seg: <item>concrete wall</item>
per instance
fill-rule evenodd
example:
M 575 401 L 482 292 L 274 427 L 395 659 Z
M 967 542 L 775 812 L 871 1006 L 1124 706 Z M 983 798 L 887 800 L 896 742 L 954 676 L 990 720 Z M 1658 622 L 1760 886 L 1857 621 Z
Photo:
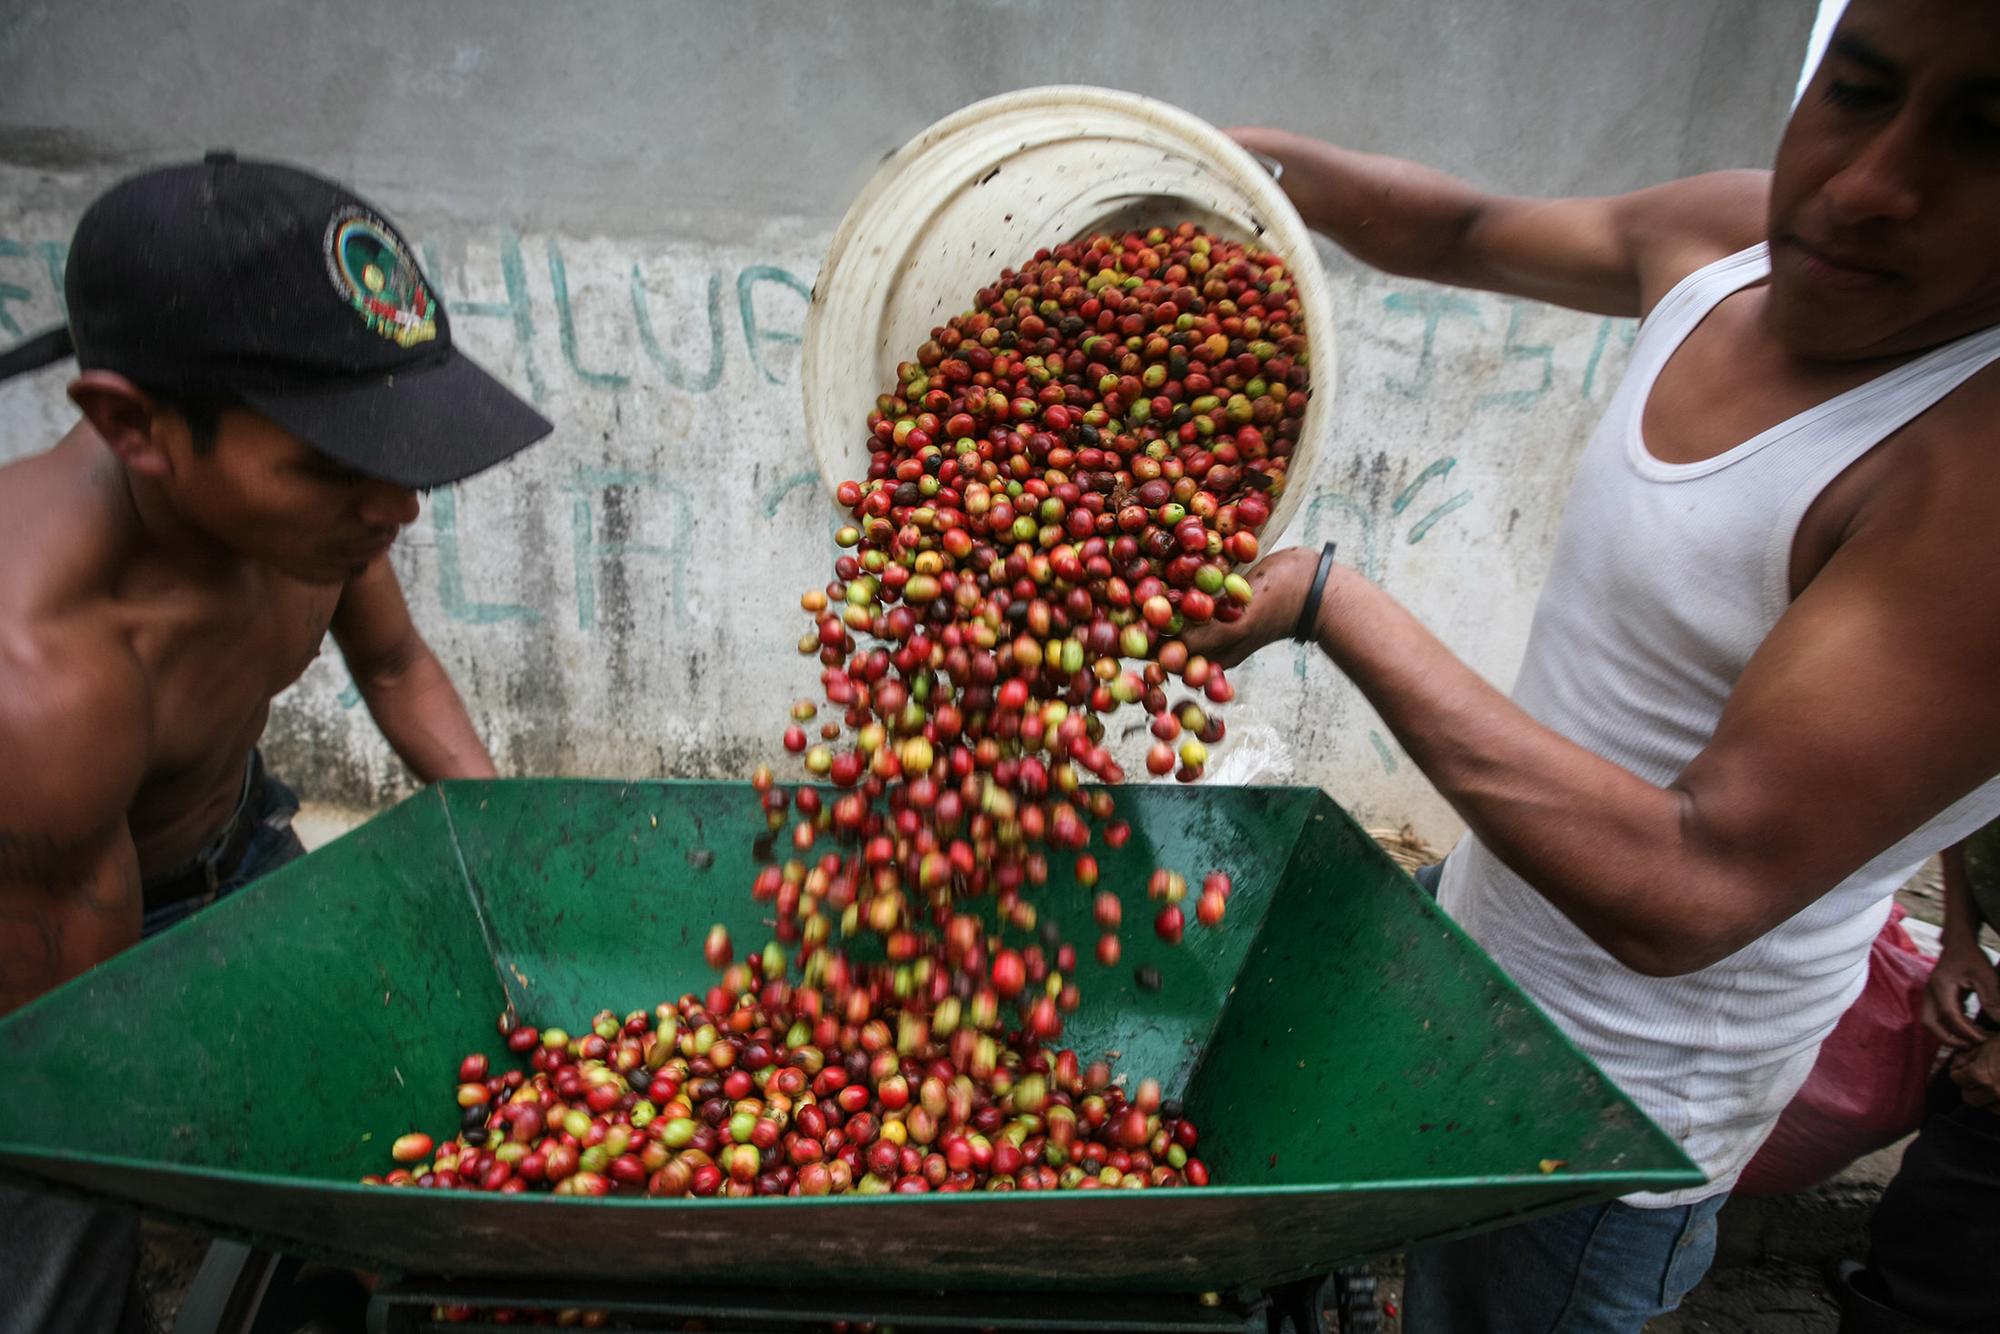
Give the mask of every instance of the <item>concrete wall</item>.
M 847 201 L 880 156 L 941 114 L 999 90 L 1065 80 L 1109 84 L 1166 98 L 1220 124 L 1267 121 L 1421 159 L 1516 192 L 1610 192 L 1712 167 L 1766 162 L 1786 108 L 1813 9 L 1812 0 L 1533 0 L 1199 6 L 1131 0 L 683 4 L 613 0 L 547 5 L 510 0 L 350 0 L 335 4 L 6 1 L 0 24 L 0 345 L 57 319 L 63 244 L 87 200 L 127 169 L 219 146 L 301 161 L 356 184 L 416 237 L 465 347 L 536 400 L 559 426 L 555 438 L 506 467 L 435 495 L 396 553 L 415 610 L 507 772 L 736 775 L 778 752 L 786 701 L 814 686 L 813 667 L 795 656 L 797 593 L 827 577 L 832 506 L 818 485 L 800 426 L 798 336 L 818 260 Z M 1547 561 L 1570 466 L 1622 365 L 1632 325 L 1362 273 L 1329 250 L 1340 306 L 1339 434 L 1288 541 L 1332 538 L 1496 682 L 1511 680 Z M 1233 772 L 1318 782 L 1371 819 L 1410 819 L 1441 840 L 1453 821 L 1355 692 L 1320 660 L 1276 649 L 1238 675 Z M 372 729 L 335 653 L 326 653 L 275 711 L 268 749 L 308 795 L 372 804 L 406 789 L 407 779 Z M 71 420 L 58 368 L 0 389 L 0 458 L 44 448 Z

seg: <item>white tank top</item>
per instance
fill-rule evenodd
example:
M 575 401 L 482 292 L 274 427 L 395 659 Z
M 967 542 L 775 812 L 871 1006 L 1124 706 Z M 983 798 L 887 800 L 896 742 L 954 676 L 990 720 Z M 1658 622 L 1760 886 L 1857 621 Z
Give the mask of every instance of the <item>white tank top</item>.
M 1789 605 L 1789 565 L 1796 531 L 1816 495 L 1849 465 L 2000 355 L 2000 326 L 1966 336 L 1793 417 L 1711 459 L 1679 466 L 1649 455 L 1641 439 L 1641 414 L 1659 372 L 1690 331 L 1724 298 L 1768 275 L 1768 250 L 1762 244 L 1688 275 L 1641 325 L 1627 372 L 1581 459 L 1513 698 L 1542 724 L 1657 785 L 1672 781 L 1707 743 L 1745 665 Z M 1821 898 L 1739 952 L 1692 975 L 1653 979 L 1622 966 L 1469 834 L 1445 863 L 1439 902 L 1597 1064 L 1707 1172 L 1708 1184 L 1679 1192 L 1628 1196 L 1635 1205 L 1685 1204 L 1729 1190 L 1813 1065 L 1819 1045 L 1864 985 L 1869 947 L 1887 917 L 1893 892 L 1929 858 L 2000 815 L 2000 777 L 1994 778 L 1882 853 Z

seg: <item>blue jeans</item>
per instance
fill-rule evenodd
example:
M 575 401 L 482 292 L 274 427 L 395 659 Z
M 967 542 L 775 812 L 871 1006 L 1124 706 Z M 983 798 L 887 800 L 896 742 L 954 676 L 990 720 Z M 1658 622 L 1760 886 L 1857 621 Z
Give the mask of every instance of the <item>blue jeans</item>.
M 1728 1196 L 1720 1195 L 1693 1205 L 1662 1209 L 1640 1208 L 1617 1202 L 1580 1208 L 1465 1239 L 1412 1249 L 1407 1258 L 1404 1327 L 1407 1334 L 1637 1334 L 1649 1318 L 1673 1310 L 1709 1269 L 1716 1249 L 1716 1216 Z M 1412 876 L 1426 893 L 1437 896 L 1442 862 L 1417 869 Z
M 142 937 L 150 937 L 304 854 L 304 849 L 292 828 L 292 818 L 300 807 L 293 789 L 257 764 L 253 786 L 245 795 L 245 814 L 256 822 L 245 851 L 233 866 L 219 873 L 214 892 L 204 897 L 185 899 L 145 910 L 142 921 Z
M 1415 1248 L 1406 1256 L 1404 1334 L 1640 1334 L 1649 1319 L 1673 1310 L 1707 1272 L 1716 1250 L 1716 1215 L 1727 1197 L 1723 1194 L 1691 1205 L 1654 1209 L 1613 1202 L 1579 1208 L 1467 1238 Z

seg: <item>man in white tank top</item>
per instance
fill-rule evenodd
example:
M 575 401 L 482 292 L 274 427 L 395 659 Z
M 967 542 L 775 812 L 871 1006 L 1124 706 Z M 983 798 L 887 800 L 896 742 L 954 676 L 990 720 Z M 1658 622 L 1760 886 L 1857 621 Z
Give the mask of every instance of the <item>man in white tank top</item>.
M 1299 628 L 1353 680 L 1471 829 L 1444 867 L 1439 901 L 1708 1174 L 1706 1187 L 1580 1210 L 1412 1255 L 1406 1328 L 1415 1334 L 1638 1330 L 1696 1282 L 1713 1255 L 1713 1215 L 1865 979 L 1866 956 L 1896 887 L 1922 862 L 2000 814 L 2000 522 L 2000 5 L 1988 0 L 1853 0 L 1767 171 L 1718 172 L 1618 197 L 1544 201 L 1492 196 L 1431 170 L 1264 129 L 1238 138 L 1284 165 L 1283 183 L 1308 221 L 1364 261 L 1399 274 L 1530 297 L 1607 315 L 1644 317 L 1627 376 L 1582 459 L 1513 700 L 1502 697 L 1377 587 L 1338 565 L 1311 606 L 1318 552 L 1282 551 L 1258 566 L 1250 614 L 1189 639 L 1227 665 Z M 1998 1209 L 1979 1221 L 1989 1254 L 2000 1254 Z

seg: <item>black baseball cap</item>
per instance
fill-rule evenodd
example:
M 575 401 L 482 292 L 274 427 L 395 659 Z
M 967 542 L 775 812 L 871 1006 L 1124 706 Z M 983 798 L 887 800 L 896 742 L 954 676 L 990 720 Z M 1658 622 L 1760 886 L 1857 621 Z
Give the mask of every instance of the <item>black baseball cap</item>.
M 214 151 L 201 162 L 147 171 L 119 183 L 89 207 L 74 233 L 65 278 L 70 338 L 80 368 L 117 371 L 149 391 L 171 397 L 218 396 L 249 406 L 322 452 L 364 474 L 416 489 L 463 479 L 509 457 L 553 431 L 548 420 L 453 346 L 447 314 L 402 236 L 376 208 L 340 186 L 298 168 Z

